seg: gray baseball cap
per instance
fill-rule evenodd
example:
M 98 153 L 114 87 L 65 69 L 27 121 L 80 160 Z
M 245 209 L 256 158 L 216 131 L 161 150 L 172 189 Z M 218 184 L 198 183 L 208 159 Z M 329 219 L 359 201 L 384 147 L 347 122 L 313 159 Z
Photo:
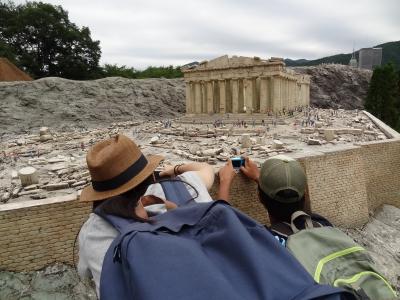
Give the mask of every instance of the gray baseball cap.
M 299 201 L 304 196 L 306 188 L 307 182 L 305 173 L 299 162 L 294 159 L 284 155 L 278 155 L 268 159 L 262 164 L 260 172 L 259 183 L 260 189 L 271 198 L 282 203 L 293 203 Z M 298 195 L 294 197 L 283 197 L 277 194 L 283 190 L 294 190 Z

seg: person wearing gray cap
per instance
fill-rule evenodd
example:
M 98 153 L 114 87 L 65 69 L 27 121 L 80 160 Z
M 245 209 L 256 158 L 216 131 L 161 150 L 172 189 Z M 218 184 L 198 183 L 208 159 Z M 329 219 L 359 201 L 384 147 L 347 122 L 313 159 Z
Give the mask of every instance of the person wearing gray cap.
M 286 226 L 278 226 L 283 223 L 290 223 L 293 214 L 298 211 L 304 211 L 311 216 L 313 224 L 318 227 L 323 226 L 333 226 L 328 220 L 317 214 L 311 214 L 310 210 L 306 202 L 307 179 L 304 171 L 299 162 L 294 159 L 284 155 L 277 155 L 266 160 L 259 169 L 256 164 L 247 157 L 245 163 L 241 168 L 242 173 L 254 181 L 258 184 L 258 196 L 260 201 L 268 212 L 269 218 L 271 223 L 272 229 L 277 228 L 272 233 L 277 237 L 283 245 L 287 237 L 290 233 L 285 234 Z M 304 221 L 301 217 L 296 220 L 296 224 L 300 229 L 304 227 Z

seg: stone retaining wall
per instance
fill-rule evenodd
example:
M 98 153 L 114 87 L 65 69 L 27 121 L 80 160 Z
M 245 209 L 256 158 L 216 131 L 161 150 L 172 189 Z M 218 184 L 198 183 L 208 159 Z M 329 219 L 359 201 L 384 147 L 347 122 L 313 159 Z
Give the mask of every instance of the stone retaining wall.
M 345 227 L 351 227 L 358 226 L 368 221 L 368 213 L 384 203 L 392 204 L 400 208 L 400 139 L 394 139 L 331 152 L 322 152 L 316 155 L 298 157 L 306 172 L 308 178 L 310 203 L 313 211 L 325 216 L 335 224 Z M 29 271 L 38 269 L 55 262 L 61 262 L 72 263 L 74 241 L 81 225 L 86 219 L 91 210 L 91 205 L 74 200 L 76 196 L 72 195 L 56 198 L 0 205 L 0 269 L 15 271 Z M 268 223 L 266 211 L 257 200 L 257 188 L 255 184 L 239 174 L 235 179 L 232 188 L 232 204 L 251 216 L 263 223 Z M 211 192 L 214 196 L 218 187 L 217 182 Z
M 377 142 L 371 143 L 362 147 L 362 155 L 364 163 L 364 172 L 366 180 L 366 188 L 368 200 L 368 206 L 370 210 L 374 210 L 382 204 L 390 204 L 400 208 L 400 139 L 395 142 L 388 140 L 384 142 Z
M 332 152 L 327 152 L 322 155 L 301 158 L 300 160 L 305 168 L 308 181 L 309 194 L 312 210 L 324 216 L 334 224 L 338 226 L 349 227 L 354 227 L 362 225 L 368 221 L 368 208 L 367 201 L 366 180 L 364 170 L 363 158 L 360 154 L 361 147 Z
M 73 262 L 73 245 L 77 234 L 81 226 L 86 219 L 91 210 L 91 204 L 81 203 L 72 199 L 76 199 L 76 195 L 57 198 L 17 203 L 4 204 L 0 206 L 0 269 L 18 272 L 36 270 L 55 262 L 64 262 L 70 264 Z

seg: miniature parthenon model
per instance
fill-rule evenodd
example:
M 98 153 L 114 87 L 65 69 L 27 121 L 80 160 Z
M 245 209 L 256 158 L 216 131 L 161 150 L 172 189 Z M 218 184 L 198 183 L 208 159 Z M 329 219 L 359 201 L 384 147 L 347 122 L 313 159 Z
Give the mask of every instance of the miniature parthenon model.
M 263 113 L 294 109 L 301 106 L 308 106 L 310 101 L 310 76 L 299 74 L 286 68 L 282 58 L 272 58 L 268 60 L 263 60 L 257 57 L 240 57 L 234 56 L 230 58 L 226 55 L 209 61 L 202 62 L 194 68 L 184 68 L 183 71 L 186 84 L 186 114 L 241 113 Z

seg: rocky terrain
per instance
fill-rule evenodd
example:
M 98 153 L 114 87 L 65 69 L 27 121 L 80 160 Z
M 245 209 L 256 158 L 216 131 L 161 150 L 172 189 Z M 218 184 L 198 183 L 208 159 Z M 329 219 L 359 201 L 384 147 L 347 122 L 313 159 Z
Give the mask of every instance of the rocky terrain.
M 400 290 L 400 213 L 400 209 L 390 205 L 384 205 L 374 213 L 376 214 L 370 218 L 370 222 L 362 228 L 348 230 L 346 233 L 367 250 L 376 264 L 378 271 L 382 272 L 399 294 Z
M 28 82 L 0 82 L 0 133 L 11 132 L 21 132 L 44 125 L 59 128 L 84 128 L 102 125 L 106 125 L 119 121 L 129 121 L 139 119 L 144 120 L 152 118 L 171 118 L 182 114 L 185 109 L 184 98 L 185 100 L 184 85 L 182 79 L 157 79 L 133 80 L 115 77 L 91 81 L 75 81 L 58 78 L 46 78 Z
M 65 300 L 93 300 L 97 299 L 96 293 L 92 282 L 81 280 L 75 270 L 70 266 L 60 264 L 47 267 L 43 270 L 35 272 L 24 273 L 4 272 L 0 272 L 0 299 L 9 300 L 19 299 L 30 300 L 42 300 L 46 299 Z
M 353 68 L 345 65 L 333 64 L 325 64 L 313 67 L 296 67 L 292 69 L 297 72 L 309 75 L 311 76 L 310 97 L 311 105 L 316 107 L 325 108 L 359 109 L 363 108 L 363 102 L 366 96 L 370 79 L 372 75 L 372 72 L 368 70 Z
M 0 134 L 27 131 L 44 126 L 60 129 L 77 129 L 108 125 L 114 122 L 125 121 L 173 118 L 182 115 L 185 110 L 185 88 L 183 79 L 147 79 L 135 80 L 114 77 L 91 81 L 75 81 L 58 78 L 45 78 L 34 81 L 20 82 L 0 82 Z M 362 101 L 366 94 L 371 71 L 360 70 L 341 65 L 322 65 L 315 67 L 294 68 L 298 72 L 311 75 L 311 104 L 316 107 L 349 109 L 362 108 Z

